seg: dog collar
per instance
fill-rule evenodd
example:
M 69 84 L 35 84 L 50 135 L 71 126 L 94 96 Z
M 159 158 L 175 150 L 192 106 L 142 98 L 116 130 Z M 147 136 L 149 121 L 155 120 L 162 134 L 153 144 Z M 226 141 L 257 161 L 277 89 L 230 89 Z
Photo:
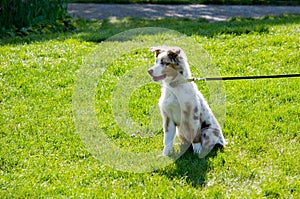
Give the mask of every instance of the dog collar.
M 191 78 L 187 79 L 184 79 L 176 80 L 172 82 L 169 83 L 170 86 L 174 88 L 175 87 L 180 84 L 184 84 L 185 83 L 197 81 L 206 80 L 206 78 Z

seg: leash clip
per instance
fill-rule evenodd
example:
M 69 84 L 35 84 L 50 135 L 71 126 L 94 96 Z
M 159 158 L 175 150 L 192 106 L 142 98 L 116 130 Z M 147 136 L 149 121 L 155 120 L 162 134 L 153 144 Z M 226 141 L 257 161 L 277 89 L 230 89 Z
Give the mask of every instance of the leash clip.
M 195 81 L 193 82 L 198 81 L 206 81 L 206 78 L 204 77 L 202 78 L 191 78 L 186 81 L 190 82 Z

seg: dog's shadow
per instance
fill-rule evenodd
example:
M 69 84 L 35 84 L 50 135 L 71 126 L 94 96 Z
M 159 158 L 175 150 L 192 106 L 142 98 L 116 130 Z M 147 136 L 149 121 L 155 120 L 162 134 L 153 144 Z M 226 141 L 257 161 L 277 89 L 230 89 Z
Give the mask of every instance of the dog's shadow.
M 163 173 L 166 176 L 172 180 L 176 178 L 179 179 L 185 179 L 188 184 L 190 184 L 195 187 L 199 187 L 197 186 L 203 187 L 206 185 L 207 177 L 208 170 L 209 172 L 211 159 L 215 158 L 217 156 L 218 152 L 222 152 L 224 150 L 218 146 L 216 146 L 205 158 L 201 158 L 201 159 L 196 155 L 193 153 L 191 149 L 187 150 L 182 156 L 175 161 L 175 169 L 168 170 L 167 168 Z

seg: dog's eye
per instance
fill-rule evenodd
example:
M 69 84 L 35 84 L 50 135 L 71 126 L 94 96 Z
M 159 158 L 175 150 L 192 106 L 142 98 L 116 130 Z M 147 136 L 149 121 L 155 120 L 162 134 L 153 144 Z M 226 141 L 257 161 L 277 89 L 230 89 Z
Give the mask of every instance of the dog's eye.
M 171 64 L 168 62 L 161 62 L 162 65 L 166 65 L 167 66 Z

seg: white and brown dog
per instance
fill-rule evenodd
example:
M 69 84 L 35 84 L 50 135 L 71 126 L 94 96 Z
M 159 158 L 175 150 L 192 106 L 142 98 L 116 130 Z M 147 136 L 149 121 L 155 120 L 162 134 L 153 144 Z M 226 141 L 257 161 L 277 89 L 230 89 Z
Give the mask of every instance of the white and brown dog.
M 192 144 L 194 153 L 198 154 L 200 158 L 204 157 L 213 149 L 215 145 L 219 145 L 223 146 L 227 143 L 224 138 L 219 124 L 202 94 L 200 93 L 196 84 L 192 82 L 187 82 L 186 80 L 191 77 L 190 67 L 189 67 L 185 53 L 179 47 L 153 47 L 149 50 L 155 53 L 155 65 L 151 68 L 148 71 L 154 81 L 161 83 L 162 89 L 161 87 L 162 94 L 159 101 L 159 106 L 163 120 L 164 136 L 164 144 L 163 155 L 169 156 L 173 148 L 173 144 L 176 133 L 185 146 Z

